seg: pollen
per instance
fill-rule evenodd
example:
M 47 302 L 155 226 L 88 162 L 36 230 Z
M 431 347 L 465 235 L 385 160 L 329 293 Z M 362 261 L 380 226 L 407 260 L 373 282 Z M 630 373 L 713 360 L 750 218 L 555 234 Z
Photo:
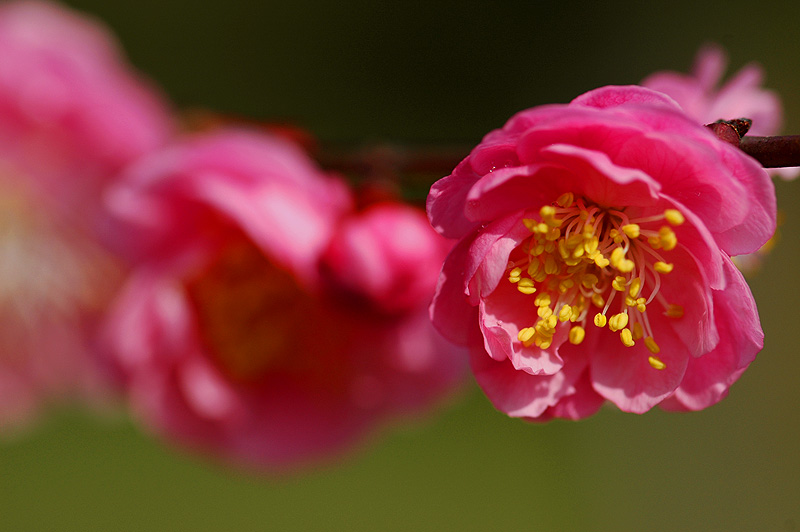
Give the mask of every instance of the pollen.
M 635 344 L 634 340 L 633 340 L 631 331 L 627 328 L 623 328 L 620 334 L 620 338 L 623 344 L 627 347 L 633 347 Z
M 569 336 L 569 342 L 575 345 L 582 343 L 585 337 L 585 329 L 581 326 L 575 326 L 570 329 Z
M 664 211 L 664 216 L 667 222 L 674 226 L 678 226 L 684 223 L 685 218 L 681 212 L 675 209 L 668 209 Z
M 664 363 L 655 357 L 660 351 L 647 315 L 652 306 L 658 314 L 675 319 L 683 317 L 683 307 L 669 303 L 660 292 L 663 277 L 675 269 L 672 253 L 678 245 L 678 236 L 672 228 L 686 222 L 683 214 L 675 208 L 633 216 L 624 209 L 596 205 L 570 192 L 564 192 L 552 203 L 525 213 L 522 222 L 529 234 L 511 254 L 507 274 L 508 281 L 516 286 L 518 293 L 535 296 L 528 300 L 530 322 L 522 324 L 517 337 L 523 346 L 547 349 L 567 337 L 570 343 L 577 345 L 584 342 L 588 326 L 595 325 L 587 333 L 605 335 L 618 332 L 622 346 L 631 347 L 641 338 L 651 357 L 648 362 L 655 368 Z M 569 331 L 566 335 L 556 335 L 559 330 Z
M 663 370 L 666 368 L 666 364 L 656 356 L 649 356 L 648 359 L 649 364 L 655 369 L 658 370 Z

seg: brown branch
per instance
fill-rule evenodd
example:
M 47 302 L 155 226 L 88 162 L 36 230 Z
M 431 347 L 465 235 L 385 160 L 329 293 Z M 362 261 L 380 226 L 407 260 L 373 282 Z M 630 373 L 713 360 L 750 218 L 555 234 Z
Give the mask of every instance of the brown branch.
M 790 135 L 786 136 L 758 137 L 744 136 L 740 141 L 739 146 L 742 151 L 754 158 L 766 168 L 791 167 L 795 167 L 800 166 L 800 135 Z

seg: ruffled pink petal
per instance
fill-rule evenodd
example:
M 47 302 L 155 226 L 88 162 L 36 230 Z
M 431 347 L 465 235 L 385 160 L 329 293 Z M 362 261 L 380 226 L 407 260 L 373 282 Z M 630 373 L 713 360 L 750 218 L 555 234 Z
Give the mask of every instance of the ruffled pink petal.
M 459 345 L 466 345 L 474 331 L 478 326 L 478 307 L 469 303 L 466 294 L 465 265 L 469 259 L 471 246 L 474 241 L 468 237 L 458 242 L 445 260 L 439 277 L 430 308 L 430 317 L 435 327 L 445 338 Z
M 593 415 L 598 411 L 605 402 L 605 399 L 594 391 L 589 374 L 587 369 L 581 376 L 569 389 L 569 390 L 554 406 L 550 407 L 537 418 L 530 418 L 529 421 L 547 421 L 557 418 L 573 420 L 577 420 L 584 419 Z
M 470 361 L 477 381 L 495 407 L 513 417 L 537 418 L 550 407 L 555 405 L 563 396 L 571 391 L 572 387 L 587 367 L 587 359 L 584 351 L 565 349 L 565 363 L 562 370 L 552 375 L 534 375 L 514 369 L 510 361 L 495 361 L 479 350 L 472 350 Z
M 720 332 L 721 340 L 716 348 L 701 357 L 691 359 L 687 368 L 686 375 L 674 394 L 662 403 L 662 408 L 674 410 L 699 410 L 717 403 L 726 396 L 730 387 L 754 359 L 763 346 L 763 335 L 753 297 L 741 273 L 728 259 L 725 264 L 728 281 L 726 290 L 714 293 L 717 326 Z
M 533 303 L 533 296 L 520 293 L 514 284 L 507 281 L 502 283 L 489 295 L 481 298 L 479 317 L 481 328 L 484 338 L 486 350 L 494 360 L 510 359 L 515 369 L 536 375 L 542 374 L 549 375 L 559 371 L 563 365 L 563 361 L 559 355 L 559 348 L 567 339 L 569 328 L 565 325 L 558 327 L 550 349 L 542 349 L 534 345 L 525 348 L 518 339 L 519 330 L 532 326 L 538 321 L 537 308 Z
M 480 177 L 472 168 L 468 158 L 459 164 L 451 175 L 437 181 L 431 188 L 426 203 L 429 220 L 434 229 L 447 238 L 462 238 L 472 230 L 477 224 L 465 216 L 466 197 L 472 185 L 478 181 Z
M 643 87 L 635 85 L 627 86 L 606 86 L 585 93 L 571 101 L 569 106 L 582 106 L 603 109 L 618 107 L 630 104 L 644 104 L 675 109 L 681 108 L 676 101 L 665 94 Z
M 687 348 L 662 320 L 651 320 L 655 339 L 661 349 L 657 356 L 667 365 L 663 370 L 654 369 L 648 361 L 651 354 L 641 339 L 632 347 L 625 347 L 620 340 L 619 333 L 612 333 L 606 329 L 597 331 L 598 340 L 591 359 L 590 372 L 595 391 L 615 404 L 623 411 L 635 413 L 644 413 L 659 403 L 676 389 L 684 377 L 690 354 Z

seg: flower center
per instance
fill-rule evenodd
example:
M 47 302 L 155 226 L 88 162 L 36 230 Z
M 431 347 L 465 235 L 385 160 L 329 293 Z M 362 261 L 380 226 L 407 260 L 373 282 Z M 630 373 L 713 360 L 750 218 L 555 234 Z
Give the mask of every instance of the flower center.
M 186 284 L 187 293 L 193 304 L 200 334 L 212 358 L 230 378 L 243 382 L 256 381 L 271 370 L 290 369 L 293 363 L 293 355 L 301 342 L 296 339 L 307 336 L 307 331 L 300 330 L 307 321 L 312 298 L 302 290 L 292 275 L 272 264 L 260 249 L 248 240 L 240 239 L 226 246 L 210 265 Z
M 657 356 L 659 352 L 648 317 L 648 305 L 655 301 L 661 304 L 669 318 L 681 318 L 684 309 L 678 305 L 670 305 L 660 293 L 661 277 L 673 271 L 673 264 L 666 262 L 660 253 L 672 251 L 677 245 L 677 238 L 671 227 L 684 223 L 684 217 L 678 210 L 668 209 L 661 215 L 632 219 L 622 210 L 600 207 L 566 192 L 554 204 L 541 207 L 538 219 L 526 218 L 522 220 L 531 233 L 512 254 L 508 267 L 508 279 L 521 293 L 533 296 L 538 318 L 534 324 L 519 331 L 518 338 L 526 348 L 532 345 L 545 349 L 550 348 L 558 322 L 570 322 L 569 342 L 579 345 L 585 338 L 587 323 L 590 319 L 594 326 L 617 332 L 624 347 L 633 347 L 641 338 L 650 352 L 649 363 L 655 370 L 667 367 Z M 665 222 L 657 230 L 643 227 L 657 222 Z

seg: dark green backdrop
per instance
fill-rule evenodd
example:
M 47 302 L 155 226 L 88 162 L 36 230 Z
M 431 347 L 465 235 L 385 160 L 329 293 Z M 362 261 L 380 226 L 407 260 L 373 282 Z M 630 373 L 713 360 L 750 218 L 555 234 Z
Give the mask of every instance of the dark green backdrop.
M 800 527 L 799 387 L 797 262 L 800 257 L 800 184 L 779 183 L 779 204 L 786 214 L 782 242 L 753 284 L 767 338 L 765 349 L 723 403 L 701 413 L 628 415 L 609 408 L 585 422 L 535 425 L 505 418 L 470 383 L 460 400 L 411 427 L 385 431 L 373 444 L 347 462 L 297 477 L 274 479 L 243 475 L 155 443 L 124 420 L 98 420 L 81 413 L 64 412 L 27 437 L 0 445 L 0 530 L 392 530 L 791 531 Z M 729 49 L 734 68 L 755 59 L 767 68 L 768 84 L 784 96 L 788 130 L 800 134 L 800 47 L 797 43 L 798 2 L 562 2 L 266 1 L 77 0 L 69 3 L 106 21 L 119 36 L 133 63 L 156 81 L 180 107 L 198 106 L 259 118 L 289 118 L 330 141 L 475 141 L 519 109 L 549 102 L 562 102 L 599 85 L 635 83 L 657 69 L 687 70 L 699 44 L 716 40 Z

